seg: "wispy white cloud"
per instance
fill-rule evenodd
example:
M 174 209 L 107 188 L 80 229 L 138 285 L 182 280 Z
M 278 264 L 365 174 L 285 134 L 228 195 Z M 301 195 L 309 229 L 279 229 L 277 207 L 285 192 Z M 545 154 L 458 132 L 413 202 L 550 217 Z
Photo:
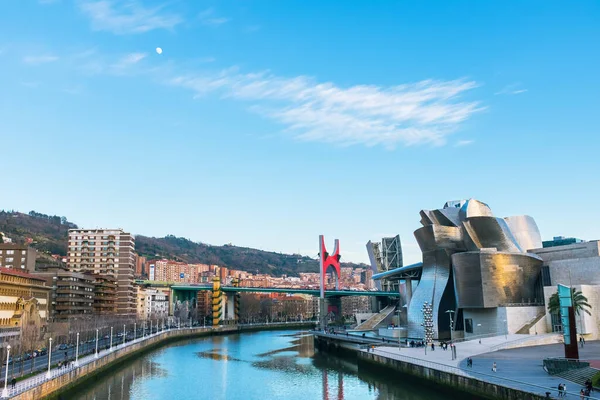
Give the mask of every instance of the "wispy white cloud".
M 217 16 L 213 8 L 209 8 L 198 14 L 198 18 L 203 25 L 212 26 L 219 26 L 230 21 L 230 18 L 221 17 Z
M 497 95 L 514 95 L 524 93 L 528 91 L 528 89 L 524 89 L 520 87 L 522 85 L 521 84 L 517 82 L 518 83 L 513 83 L 506 86 L 499 91 L 494 94 Z
M 368 146 L 381 145 L 391 149 L 399 144 L 410 145 L 429 143 L 435 145 L 445 145 L 447 136 L 459 128 L 461 123 L 483 108 L 477 101 L 459 101 L 460 95 L 478 86 L 474 81 L 461 80 L 443 81 L 428 80 L 410 84 L 387 87 L 364 85 L 341 88 L 332 83 L 319 83 L 308 77 L 282 78 L 267 72 L 261 73 L 241 74 L 235 69 L 228 69 L 215 74 L 191 75 L 180 75 L 169 80 L 170 84 L 193 90 L 196 96 L 203 96 L 210 93 L 217 93 L 223 96 L 249 102 L 252 110 L 283 125 L 299 140 L 331 143 L 344 146 L 360 144 Z
M 135 53 L 131 53 L 126 55 L 122 57 L 116 62 L 110 65 L 110 69 L 112 72 L 119 73 L 125 72 L 134 66 L 147 57 L 147 53 L 141 53 L 137 52 Z
M 135 34 L 142 33 L 158 29 L 171 29 L 183 21 L 177 14 L 162 13 L 163 7 L 146 8 L 139 1 L 131 0 L 114 1 L 110 0 L 100 0 L 96 1 L 86 0 L 80 0 L 79 6 L 83 13 L 91 19 L 92 29 L 100 31 L 107 31 L 117 34 Z
M 34 65 L 49 63 L 57 61 L 59 57 L 52 55 L 37 55 L 33 56 L 26 56 L 23 58 L 23 62 L 27 64 Z
M 455 147 L 461 147 L 470 145 L 474 143 L 474 141 L 472 140 L 459 140 L 459 141 L 455 143 Z

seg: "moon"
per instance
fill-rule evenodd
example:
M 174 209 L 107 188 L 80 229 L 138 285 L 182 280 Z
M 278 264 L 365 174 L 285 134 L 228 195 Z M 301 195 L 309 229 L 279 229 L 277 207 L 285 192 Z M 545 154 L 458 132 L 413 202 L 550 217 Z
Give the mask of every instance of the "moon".
M 158 47 L 156 49 L 156 53 L 160 55 L 161 53 L 162 55 L 162 50 L 163 52 L 162 48 Z

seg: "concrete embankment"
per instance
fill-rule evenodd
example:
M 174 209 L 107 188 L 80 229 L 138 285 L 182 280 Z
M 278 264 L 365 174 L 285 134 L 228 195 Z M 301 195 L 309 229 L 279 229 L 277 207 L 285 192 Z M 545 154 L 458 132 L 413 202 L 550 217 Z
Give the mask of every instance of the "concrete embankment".
M 399 374 L 412 380 L 417 379 L 422 380 L 424 385 L 436 384 L 441 391 L 448 391 L 454 398 L 473 398 L 464 396 L 466 394 L 484 399 L 521 400 L 539 400 L 547 397 L 492 383 L 463 374 L 457 373 L 453 368 L 449 368 L 445 371 L 431 366 L 420 365 L 406 361 L 394 359 L 386 356 L 362 350 L 361 345 L 342 337 L 335 338 L 330 335 L 317 335 L 315 337 L 315 347 L 321 351 L 328 352 L 356 357 L 359 368 L 364 368 L 384 374 Z
M 260 324 L 241 326 L 222 327 L 205 329 L 199 328 L 170 330 L 159 334 L 145 340 L 130 344 L 125 347 L 119 348 L 87 364 L 81 366 L 61 375 L 46 381 L 37 386 L 32 388 L 13 397 L 10 399 L 21 400 L 58 399 L 62 393 L 77 386 L 117 365 L 151 350 L 175 341 L 200 337 L 253 331 L 268 330 L 303 329 L 313 327 L 315 323 L 304 322 L 302 323 Z

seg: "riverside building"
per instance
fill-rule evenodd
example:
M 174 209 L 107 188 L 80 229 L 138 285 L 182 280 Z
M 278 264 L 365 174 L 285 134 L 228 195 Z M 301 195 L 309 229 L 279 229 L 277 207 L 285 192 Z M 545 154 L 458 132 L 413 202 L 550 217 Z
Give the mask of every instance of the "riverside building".
M 73 271 L 103 276 L 110 276 L 116 279 L 116 313 L 122 315 L 134 315 L 136 311 L 136 300 L 133 286 L 135 266 L 135 241 L 133 235 L 125 232 L 121 229 L 69 229 L 69 235 L 67 264 L 69 269 Z

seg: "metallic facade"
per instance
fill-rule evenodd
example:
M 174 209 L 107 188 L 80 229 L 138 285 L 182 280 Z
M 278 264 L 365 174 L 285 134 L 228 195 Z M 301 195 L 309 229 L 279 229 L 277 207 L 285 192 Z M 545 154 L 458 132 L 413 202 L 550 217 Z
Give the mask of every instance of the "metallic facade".
M 436 338 L 449 338 L 450 323 L 448 310 L 457 311 L 463 308 L 491 308 L 513 303 L 522 303 L 534 299 L 537 280 L 539 276 L 542 262 L 539 257 L 526 251 L 541 242 L 538 227 L 530 216 L 496 218 L 487 204 L 473 199 L 447 202 L 442 209 L 420 211 L 422 228 L 417 229 L 414 233 L 423 255 L 422 277 L 408 307 L 408 337 L 415 338 L 424 338 L 422 307 L 427 302 L 432 305 L 434 330 Z

